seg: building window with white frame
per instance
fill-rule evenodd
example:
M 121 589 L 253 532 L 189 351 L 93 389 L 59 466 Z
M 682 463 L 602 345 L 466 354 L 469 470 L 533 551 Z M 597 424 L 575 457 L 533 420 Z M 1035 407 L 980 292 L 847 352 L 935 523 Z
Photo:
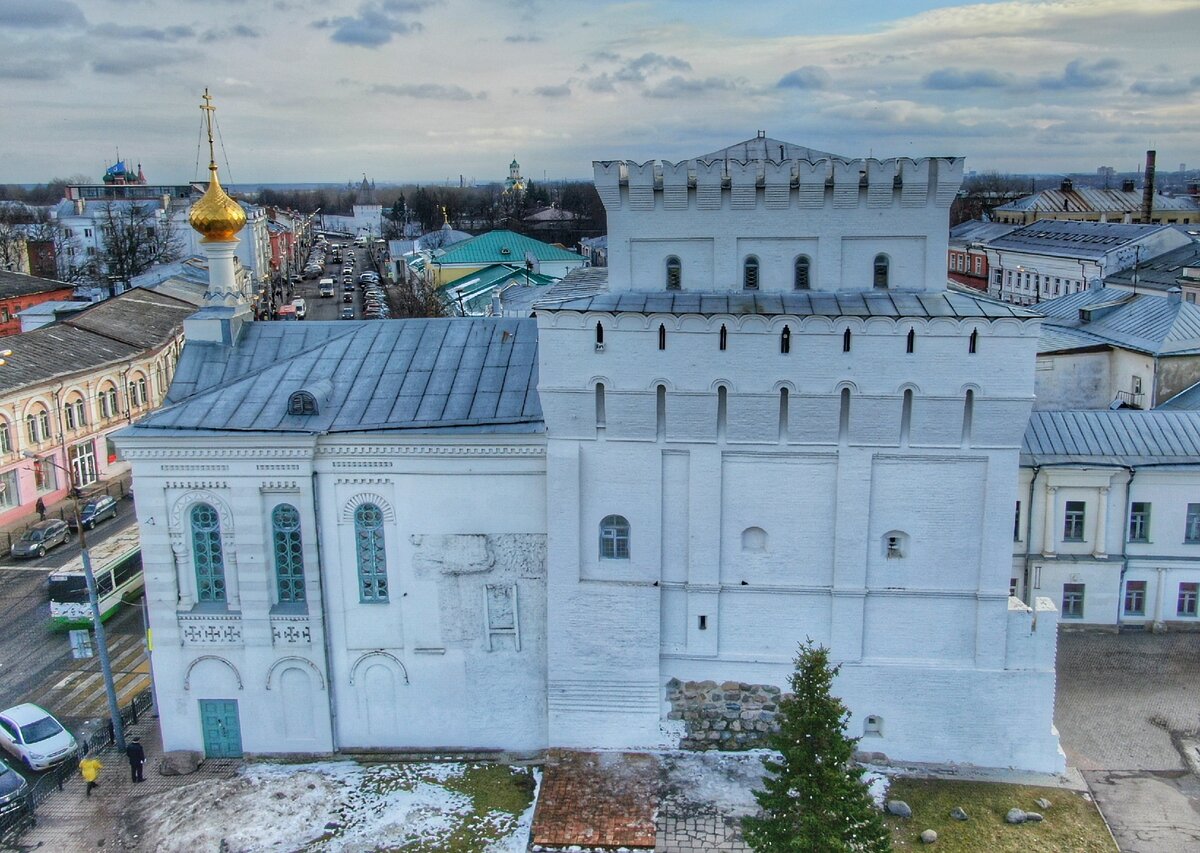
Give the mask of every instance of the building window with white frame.
M 11 432 L 9 424 L 6 419 L 0 418 L 0 454 L 7 454 L 13 452 L 13 445 Z
M 1061 614 L 1062 618 L 1083 619 L 1084 607 L 1085 584 L 1075 583 L 1066 583 L 1063 587 Z
M 44 407 L 39 405 L 26 416 L 26 426 L 28 439 L 31 444 L 37 445 L 50 439 L 51 435 L 49 411 Z
M 1128 542 L 1149 543 L 1150 503 L 1146 502 L 1131 502 L 1128 535 Z
M 100 412 L 102 419 L 110 419 L 119 416 L 119 408 L 118 393 L 115 385 L 110 382 L 100 391 L 99 400 Z
M 1177 601 L 1177 615 L 1184 617 L 1197 617 L 1197 602 L 1200 597 L 1200 583 L 1192 582 L 1180 582 Z
M 71 468 L 74 475 L 74 482 L 76 486 L 83 487 L 98 481 L 98 474 L 94 449 L 94 442 L 89 440 L 71 446 L 68 452 Z
M 1185 543 L 1192 544 L 1200 544 L 1200 503 L 1188 503 L 1185 526 Z
M 1124 615 L 1133 616 L 1145 616 L 1146 584 L 1145 580 L 1128 580 L 1125 584 L 1125 592 L 1123 606 Z
M 131 408 L 140 408 L 146 405 L 148 401 L 146 377 L 139 376 L 129 382 L 129 398 Z
M 1086 501 L 1066 501 L 1065 508 L 1063 535 L 1063 542 L 1084 542 L 1084 530 Z
M 194 567 L 196 576 L 197 602 L 225 604 L 227 597 L 219 514 L 211 504 L 197 503 L 191 508 L 190 515 Z
M 387 603 L 389 599 L 385 544 L 383 527 L 384 515 L 380 507 L 372 503 L 363 503 L 356 509 L 354 515 L 355 545 L 359 584 L 360 602 Z
M 86 408 L 82 395 L 76 395 L 65 403 L 63 407 L 63 413 L 65 426 L 69 430 L 78 430 L 83 428 L 87 425 L 86 416 Z
M 294 506 L 285 503 L 277 505 L 272 512 L 273 549 L 276 574 L 276 584 L 279 604 L 304 603 L 304 573 L 299 511 Z
M 630 559 L 630 524 L 623 516 L 611 515 L 604 518 L 600 524 L 599 553 L 601 559 Z

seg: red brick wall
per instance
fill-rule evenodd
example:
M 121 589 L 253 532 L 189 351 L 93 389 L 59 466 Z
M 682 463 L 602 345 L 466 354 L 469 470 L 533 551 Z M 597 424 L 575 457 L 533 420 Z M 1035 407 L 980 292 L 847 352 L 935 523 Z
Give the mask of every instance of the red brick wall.
M 0 297 L 0 336 L 14 335 L 21 331 L 20 321 L 17 315 L 19 311 L 47 301 L 58 300 L 71 300 L 73 291 L 71 287 L 65 287 L 60 289 L 5 299 Z

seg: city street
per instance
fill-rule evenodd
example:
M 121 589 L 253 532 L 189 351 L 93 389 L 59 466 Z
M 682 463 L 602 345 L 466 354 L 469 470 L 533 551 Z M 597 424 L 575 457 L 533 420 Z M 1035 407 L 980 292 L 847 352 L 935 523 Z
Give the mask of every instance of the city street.
M 292 299 L 300 297 L 305 299 L 307 307 L 306 320 L 339 320 L 343 308 L 347 304 L 342 301 L 342 264 L 337 264 L 329 261 L 330 252 L 326 252 L 326 271 L 318 278 L 304 279 L 293 287 Z M 343 260 L 352 255 L 355 259 L 353 272 L 355 285 L 353 305 L 356 319 L 362 319 L 363 308 L 362 299 L 362 288 L 358 283 L 358 276 L 365 271 L 374 270 L 374 266 L 370 263 L 368 251 L 364 248 L 357 248 L 352 245 L 352 239 L 346 237 L 330 238 L 329 244 L 338 243 L 343 244 L 342 255 Z M 336 285 L 336 295 L 332 297 L 320 297 L 319 292 L 319 282 L 321 277 L 334 278 Z
M 107 715 L 107 703 L 98 658 L 73 659 L 67 633 L 51 629 L 46 580 L 49 574 L 80 554 L 78 535 L 40 559 L 18 561 L 6 555 L 0 559 L 0 622 L 5 626 L 0 635 L 0 709 L 24 702 L 35 702 L 55 714 L 69 729 L 76 730 L 84 721 Z M 149 684 L 149 668 L 144 649 L 140 601 L 124 606 L 106 624 L 111 661 L 120 701 L 125 704 Z M 135 522 L 132 498 L 118 500 L 118 517 L 102 523 L 87 533 L 89 545 L 95 545 Z

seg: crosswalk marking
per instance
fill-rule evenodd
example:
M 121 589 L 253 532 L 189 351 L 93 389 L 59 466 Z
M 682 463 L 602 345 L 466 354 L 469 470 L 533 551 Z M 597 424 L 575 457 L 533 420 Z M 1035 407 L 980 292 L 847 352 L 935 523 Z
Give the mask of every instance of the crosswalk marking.
M 97 658 L 71 661 L 68 669 L 59 671 L 62 676 L 51 686 L 44 688 L 35 697 L 26 699 L 47 708 L 57 715 L 67 717 L 89 717 L 108 716 L 107 697 Z M 119 705 L 126 704 L 150 684 L 149 664 L 146 658 L 143 638 L 135 633 L 114 636 L 109 643 L 109 656 Z

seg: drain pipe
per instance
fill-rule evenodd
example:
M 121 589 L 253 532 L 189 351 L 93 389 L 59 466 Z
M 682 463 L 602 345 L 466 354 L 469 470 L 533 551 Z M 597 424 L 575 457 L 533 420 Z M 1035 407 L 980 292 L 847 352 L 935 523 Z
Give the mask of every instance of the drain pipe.
M 321 599 L 321 628 L 326 671 L 326 690 L 329 707 L 330 725 L 331 751 L 336 754 L 339 750 L 337 735 L 337 714 L 335 696 L 335 683 L 332 661 L 331 639 L 327 615 L 329 609 L 324 578 L 321 517 L 319 509 L 317 474 L 315 467 L 311 476 L 312 502 L 315 522 L 317 559 L 317 576 Z
M 1122 553 L 1122 561 L 1118 588 L 1116 625 L 1119 633 L 1123 623 L 1123 594 L 1124 584 L 1129 562 L 1128 555 L 1129 534 L 1128 527 L 1130 515 L 1132 483 L 1137 472 L 1136 466 L 1128 466 L 1129 477 L 1125 485 L 1124 513 L 1121 521 Z
M 1024 565 L 1025 603 L 1034 610 L 1033 625 L 1036 630 L 1037 613 L 1032 594 L 1031 561 L 1033 512 L 1032 512 L 1036 480 L 1042 467 L 1038 465 L 1033 465 L 1033 474 L 1029 487 L 1028 501 L 1026 511 L 1025 554 Z

